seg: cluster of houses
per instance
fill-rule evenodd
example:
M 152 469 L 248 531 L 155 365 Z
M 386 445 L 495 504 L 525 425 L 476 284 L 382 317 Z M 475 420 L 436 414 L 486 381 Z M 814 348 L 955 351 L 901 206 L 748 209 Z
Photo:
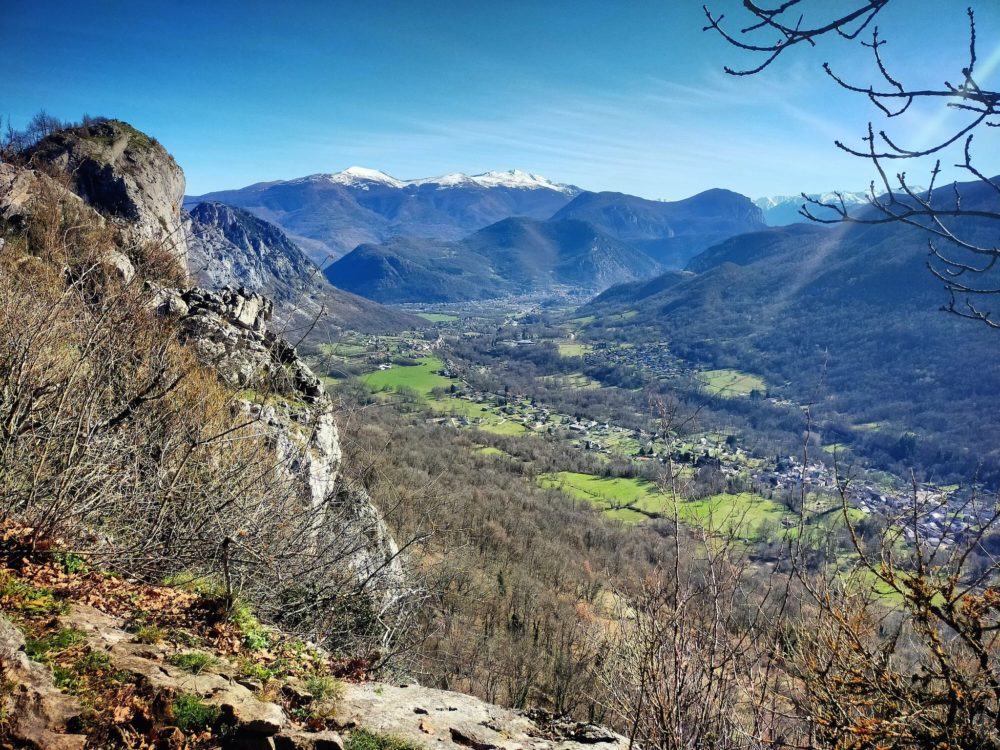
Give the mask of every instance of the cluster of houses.
M 701 438 L 693 445 L 668 449 L 647 431 L 629 429 L 609 423 L 564 415 L 525 399 L 509 399 L 488 392 L 466 391 L 458 396 L 489 408 L 503 418 L 521 424 L 528 430 L 567 437 L 582 449 L 607 454 L 619 452 L 623 441 L 631 440 L 654 448 L 637 456 L 639 460 L 668 461 L 697 468 L 712 465 L 728 478 L 746 477 L 758 492 L 799 490 L 829 496 L 838 493 L 838 482 L 833 468 L 819 461 L 804 464 L 794 456 L 783 456 L 750 462 L 742 449 Z M 957 489 L 947 492 L 928 484 L 918 485 L 916 490 L 889 489 L 866 477 L 856 477 L 846 485 L 848 503 L 862 512 L 892 518 L 906 517 L 905 538 L 946 549 L 956 536 L 982 523 L 993 507 L 984 508 L 971 501 L 970 491 Z M 655 369 L 659 372 L 679 371 L 676 361 L 661 343 L 632 347 L 598 344 L 596 350 L 585 355 L 596 362 L 600 358 Z M 437 417 L 435 421 L 453 420 L 457 426 L 475 426 L 484 422 L 483 417 Z M 453 377 L 449 369 L 441 373 Z M 915 502 L 919 512 L 912 513 Z M 415 342 L 421 348 L 426 342 Z
M 947 491 L 930 484 L 920 483 L 908 489 L 889 489 L 865 477 L 854 477 L 844 486 L 849 505 L 867 514 L 875 514 L 895 521 L 902 528 L 904 537 L 911 542 L 919 541 L 930 546 L 946 549 L 954 544 L 955 539 L 971 528 L 979 528 L 995 509 L 989 503 L 977 503 L 974 489 L 951 488 Z M 798 490 L 804 486 L 807 492 L 817 491 L 829 494 L 837 492 L 837 479 L 832 468 L 817 461 L 804 466 L 794 457 L 779 457 L 773 464 L 754 473 L 753 478 L 763 487 Z
M 667 344 L 659 343 L 637 344 L 633 346 L 623 346 L 605 342 L 597 342 L 592 350 L 584 355 L 585 363 L 593 365 L 602 365 L 608 363 L 646 368 L 662 375 L 682 375 L 685 371 L 677 357 L 670 353 Z

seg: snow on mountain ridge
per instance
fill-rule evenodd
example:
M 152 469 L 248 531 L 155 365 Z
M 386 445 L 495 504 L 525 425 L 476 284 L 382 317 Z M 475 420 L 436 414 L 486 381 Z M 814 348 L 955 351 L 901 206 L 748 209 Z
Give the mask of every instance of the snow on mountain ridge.
M 436 185 L 440 188 L 463 187 L 482 187 L 486 188 L 501 187 L 523 189 L 546 189 L 574 196 L 580 190 L 572 186 L 554 182 L 542 176 L 515 169 L 507 171 L 491 171 L 471 176 L 461 172 L 451 173 L 435 177 L 406 180 L 400 180 L 379 170 L 353 166 L 340 172 L 334 173 L 322 173 L 288 181 L 288 184 L 323 181 L 335 183 L 367 190 L 374 184 L 384 185 L 399 189 L 411 186 Z
M 838 193 L 847 205 L 858 205 L 868 202 L 868 191 L 831 191 L 823 193 L 807 194 L 811 198 L 826 203 L 839 202 Z M 757 198 L 753 201 L 757 206 L 766 211 L 780 205 L 792 203 L 800 205 L 806 202 L 801 194 L 793 195 L 774 196 Z

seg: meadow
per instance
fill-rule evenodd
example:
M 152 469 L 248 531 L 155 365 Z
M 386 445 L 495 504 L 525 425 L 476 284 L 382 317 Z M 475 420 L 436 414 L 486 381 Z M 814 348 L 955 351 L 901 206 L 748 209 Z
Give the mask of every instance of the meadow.
M 758 376 L 732 369 L 716 369 L 702 372 L 698 375 L 698 379 L 708 391 L 716 395 L 728 397 L 748 396 L 752 391 L 757 391 L 763 394 L 767 391 L 767 383 Z

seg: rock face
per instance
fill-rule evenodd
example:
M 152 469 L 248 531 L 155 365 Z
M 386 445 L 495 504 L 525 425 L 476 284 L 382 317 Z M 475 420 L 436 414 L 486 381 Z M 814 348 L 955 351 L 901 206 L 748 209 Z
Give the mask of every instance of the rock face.
M 317 520 L 317 528 L 339 528 L 346 539 L 353 539 L 349 563 L 358 579 L 366 580 L 375 574 L 380 575 L 382 607 L 391 607 L 404 580 L 396 543 L 376 508 L 363 490 L 339 484 L 342 454 L 332 403 L 319 380 L 297 354 L 294 348 L 266 328 L 274 307 L 264 296 L 242 289 L 224 288 L 216 292 L 197 288 L 182 290 L 159 289 L 156 293 L 157 309 L 163 314 L 178 317 L 183 339 L 193 346 L 200 360 L 213 368 L 230 387 L 249 391 L 243 408 L 268 431 L 288 478 L 297 486 L 302 501 L 324 512 Z
M 600 726 L 567 721 L 553 721 L 541 715 L 528 715 L 489 704 L 471 696 L 412 685 L 403 687 L 377 683 L 347 684 L 345 696 L 338 707 L 337 718 L 342 725 L 364 727 L 373 731 L 389 734 L 423 746 L 460 750 L 582 750 L 586 747 L 595 750 L 622 750 L 628 746 L 628 740 Z
M 190 272 L 207 287 L 242 286 L 264 294 L 280 304 L 294 299 L 318 272 L 315 266 L 277 227 L 241 209 L 213 202 L 196 204 L 185 215 L 190 255 Z
M 343 328 L 369 332 L 392 331 L 421 327 L 424 323 L 419 319 L 333 287 L 314 263 L 276 226 L 241 209 L 214 202 L 193 205 L 184 215 L 191 278 L 200 285 L 214 290 L 225 286 L 244 287 L 274 300 L 275 326 L 298 332 L 310 331 L 318 341 Z
M 170 155 L 158 142 L 123 121 L 110 120 L 53 133 L 35 146 L 30 155 L 31 163 L 43 167 L 55 168 L 70 176 L 72 190 L 89 204 L 124 227 L 136 242 L 163 242 L 187 268 L 187 246 L 180 213 L 185 184 L 183 172 Z
M 52 674 L 48 668 L 29 660 L 24 652 L 25 642 L 22 633 L 0 614 L 0 683 L 13 686 L 8 690 L 0 690 L 0 707 L 7 723 L 6 730 L 8 737 L 20 743 L 18 747 L 22 746 L 39 750 L 83 750 L 86 736 L 72 733 L 68 729 L 80 716 L 83 707 L 78 700 L 59 691 L 54 685 Z
M 9 164 L 0 163 L 0 219 L 17 227 L 21 227 L 30 215 L 32 207 L 43 188 L 43 176 L 32 170 L 25 170 L 19 169 Z
M 43 173 L 34 170 L 17 168 L 9 164 L 0 164 L 0 222 L 19 231 L 26 229 L 30 223 L 33 215 L 43 201 L 54 199 L 60 203 L 64 214 L 71 224 L 101 226 L 104 220 L 95 210 L 86 204 L 76 195 Z M 105 250 L 101 260 L 106 269 L 110 270 L 127 283 L 134 277 L 135 271 L 131 261 L 122 253 L 116 250 Z
M 226 383 L 235 388 L 252 388 L 299 398 L 310 404 L 318 403 L 324 392 L 320 382 L 291 346 L 266 328 L 273 313 L 273 302 L 262 295 L 247 290 L 228 287 L 215 291 L 195 287 L 183 290 L 158 289 L 156 296 L 159 311 L 179 316 L 182 322 L 182 338 L 194 347 L 201 361 L 213 367 Z

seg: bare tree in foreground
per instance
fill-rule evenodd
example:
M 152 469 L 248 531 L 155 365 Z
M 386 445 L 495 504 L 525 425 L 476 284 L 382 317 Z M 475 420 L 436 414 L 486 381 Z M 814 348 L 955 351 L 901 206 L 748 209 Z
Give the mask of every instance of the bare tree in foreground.
M 733 76 L 750 76 L 763 72 L 783 54 L 800 45 L 816 46 L 825 36 L 860 42 L 872 57 L 874 83 L 857 83 L 840 76 L 829 63 L 822 64 L 826 75 L 842 89 L 866 97 L 880 119 L 899 126 L 926 116 L 928 107 L 943 118 L 950 114 L 958 120 L 929 144 L 911 145 L 870 121 L 858 147 L 836 140 L 836 146 L 847 154 L 871 161 L 878 177 L 870 183 L 868 201 L 875 210 L 852 215 L 842 199 L 826 203 L 806 197 L 801 213 L 811 220 L 827 223 L 847 221 L 871 224 L 902 223 L 928 232 L 929 270 L 943 285 L 949 299 L 941 309 L 1000 330 L 1000 321 L 985 306 L 990 299 L 1000 298 L 1000 244 L 997 240 L 1000 218 L 1000 182 L 975 165 L 973 149 L 975 134 L 988 138 L 1000 123 L 1000 93 L 982 85 L 990 71 L 978 63 L 976 15 L 972 7 L 966 10 L 969 25 L 968 48 L 956 51 L 955 70 L 939 71 L 942 83 L 928 87 L 909 84 L 887 61 L 883 51 L 887 43 L 875 22 L 891 0 L 855 0 L 847 13 L 822 0 L 789 0 L 772 6 L 744 0 L 742 28 L 729 27 L 724 16 L 704 7 L 708 23 L 705 29 L 719 33 L 729 44 L 762 60 L 746 68 L 724 68 Z M 968 174 L 975 186 L 935 191 L 941 172 L 941 159 L 957 154 L 956 168 Z M 934 159 L 926 189 L 915 187 L 900 166 L 925 158 Z M 816 208 L 834 212 L 834 218 L 817 217 Z

